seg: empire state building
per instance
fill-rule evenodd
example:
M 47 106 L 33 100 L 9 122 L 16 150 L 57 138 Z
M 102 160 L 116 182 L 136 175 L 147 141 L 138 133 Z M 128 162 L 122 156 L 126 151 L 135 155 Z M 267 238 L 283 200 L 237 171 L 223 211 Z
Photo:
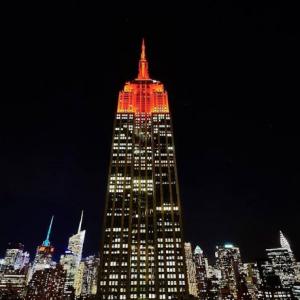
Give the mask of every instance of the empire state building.
M 184 254 L 184 244 L 182 228 L 182 216 L 177 175 L 172 124 L 168 101 L 168 95 L 162 83 L 149 77 L 144 41 L 143 41 L 137 79 L 125 83 L 124 89 L 119 92 L 117 111 L 114 122 L 112 148 L 105 209 L 105 217 L 101 247 L 98 294 L 99 299 L 178 299 L 185 295 L 187 288 L 186 270 Z

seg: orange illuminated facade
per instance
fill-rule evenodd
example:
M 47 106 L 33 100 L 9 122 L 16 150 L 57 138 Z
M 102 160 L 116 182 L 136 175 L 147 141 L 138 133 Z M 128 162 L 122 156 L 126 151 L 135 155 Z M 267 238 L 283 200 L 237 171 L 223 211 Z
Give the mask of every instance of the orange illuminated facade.
M 148 114 L 161 112 L 164 113 L 169 113 L 168 98 L 167 92 L 164 89 L 163 84 L 158 81 L 150 79 L 148 69 L 148 63 L 146 59 L 145 52 L 145 46 L 143 41 L 141 57 L 139 64 L 139 71 L 137 79 L 133 81 L 126 83 L 123 90 L 119 92 L 118 106 L 117 113 L 143 113 Z
M 98 291 L 98 299 L 106 300 L 115 299 L 125 300 L 136 299 L 179 299 L 187 293 L 187 283 L 181 210 L 172 124 L 168 101 L 168 95 L 164 88 L 163 84 L 150 78 L 145 51 L 145 46 L 143 41 L 137 78 L 127 83 L 119 94 L 116 114 L 114 124 L 111 158 L 109 172 L 101 250 Z

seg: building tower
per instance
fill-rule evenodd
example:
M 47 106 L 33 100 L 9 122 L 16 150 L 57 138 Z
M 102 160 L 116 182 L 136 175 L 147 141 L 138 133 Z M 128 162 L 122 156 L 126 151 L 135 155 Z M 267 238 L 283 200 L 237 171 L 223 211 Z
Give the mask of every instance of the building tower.
M 221 272 L 221 297 L 222 299 L 231 297 L 237 300 L 238 296 L 238 291 L 240 280 L 241 271 L 242 265 L 241 257 L 239 248 L 234 246 L 231 244 L 226 244 L 223 246 L 217 246 L 215 254 L 216 258 L 216 266 Z
M 194 252 L 194 260 L 196 268 L 196 274 L 198 291 L 198 295 L 199 299 L 203 299 L 207 296 L 207 292 L 208 264 L 208 260 L 204 256 L 203 250 L 199 247 L 201 246 L 196 246 Z
M 33 264 L 31 272 L 29 276 L 29 280 L 30 280 L 32 275 L 38 270 L 43 270 L 50 267 L 53 263 L 52 258 L 54 252 L 54 248 L 51 244 L 49 239 L 50 237 L 54 217 L 52 216 L 48 230 L 46 238 L 41 245 L 37 247 L 37 250 L 35 258 L 33 262 Z
M 192 246 L 191 243 L 187 242 L 185 244 L 185 253 L 187 272 L 188 288 L 189 294 L 195 296 L 193 297 L 198 297 L 198 289 L 196 273 L 196 266 L 194 261 L 193 258 Z
M 69 239 L 68 247 L 64 255 L 61 255 L 60 262 L 66 272 L 65 291 L 65 295 L 73 292 L 75 277 L 79 267 L 82 257 L 82 253 L 85 236 L 85 230 L 81 230 L 82 223 L 83 217 L 83 211 L 82 211 L 78 229 L 77 233 L 71 236 Z
M 64 293 L 64 288 L 66 276 L 66 271 L 59 264 L 52 268 L 50 268 L 37 270 L 34 274 L 27 288 L 26 300 L 48 300 L 48 299 L 62 300 L 75 299 L 73 298 L 68 298 Z
M 178 298 L 186 293 L 187 285 L 181 211 L 172 125 L 168 102 L 168 96 L 161 82 L 149 78 L 148 65 L 145 53 L 145 45 L 143 41 L 138 73 L 136 80 L 125 83 L 124 89 L 119 93 L 118 105 L 114 124 L 111 159 L 109 173 L 101 251 L 98 295 L 100 299 L 167 299 Z
M 4 261 L 4 265 L 8 268 L 13 268 L 14 270 L 21 269 L 28 265 L 29 263 L 30 256 L 28 252 L 24 252 L 24 245 L 20 243 L 9 243 L 8 247 L 5 254 Z

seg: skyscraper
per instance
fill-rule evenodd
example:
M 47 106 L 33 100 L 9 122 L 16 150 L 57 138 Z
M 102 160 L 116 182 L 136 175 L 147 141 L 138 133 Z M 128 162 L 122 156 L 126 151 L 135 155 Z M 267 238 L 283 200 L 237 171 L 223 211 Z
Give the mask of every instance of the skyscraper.
M 82 253 L 85 236 L 86 231 L 85 230 L 81 230 L 83 218 L 83 211 L 82 211 L 78 229 L 77 233 L 70 237 L 69 240 L 68 246 L 68 250 L 72 251 L 72 252 L 76 258 L 76 265 L 78 266 L 80 262 L 82 257 Z
M 4 260 L 4 265 L 7 267 L 11 267 L 16 270 L 21 269 L 27 265 L 28 265 L 29 261 L 29 254 L 28 252 L 24 252 L 24 245 L 20 243 L 12 244 L 14 243 L 9 243 L 8 248 L 7 248 Z
M 66 253 L 60 257 L 60 263 L 66 271 L 65 293 L 67 294 L 73 291 L 76 272 L 78 271 L 79 265 L 82 257 L 82 253 L 85 235 L 85 230 L 81 230 L 82 223 L 83 217 L 83 211 L 82 211 L 78 229 L 77 233 L 73 235 L 69 238 L 68 249 L 64 252 Z
M 199 299 L 203 299 L 206 297 L 207 293 L 207 285 L 208 261 L 206 257 L 205 259 L 202 249 L 198 246 L 197 245 L 194 251 L 194 260 L 196 268 L 196 274 L 198 290 L 198 295 Z
M 51 268 L 37 270 L 34 274 L 28 286 L 27 294 L 26 296 L 26 300 L 38 300 L 47 299 L 63 300 L 74 299 L 74 296 L 67 297 L 64 293 L 64 288 L 66 276 L 66 271 L 58 263 L 55 267 Z
M 0 299 L 12 299 L 16 300 L 20 299 L 24 299 L 24 297 L 26 289 L 26 282 L 27 270 L 23 268 L 24 269 L 12 269 L 6 270 L 6 272 L 1 274 L 0 272 Z
M 162 83 L 149 77 L 148 64 L 145 53 L 145 46 L 143 41 L 137 79 L 126 83 L 119 95 L 117 110 L 114 124 L 111 159 L 109 173 L 105 212 L 105 220 L 101 248 L 99 285 L 98 294 L 100 299 L 171 299 L 180 297 L 186 293 L 187 287 L 181 210 L 175 156 L 173 132 L 167 94 Z
M 29 275 L 28 279 L 30 280 L 33 274 L 38 270 L 43 270 L 47 268 L 50 268 L 51 264 L 53 264 L 53 260 L 52 259 L 54 251 L 54 247 L 51 245 L 50 240 L 49 241 L 54 217 L 52 216 L 49 227 L 47 233 L 46 239 L 43 241 L 42 245 L 38 246 L 37 249 L 35 259 L 34 258 L 32 269 Z
M 90 256 L 83 259 L 79 266 L 78 271 L 76 274 L 75 279 L 75 295 L 76 297 L 80 297 L 83 299 L 90 299 L 90 298 L 95 296 L 97 291 L 97 278 L 99 266 L 99 258 L 95 256 Z
M 238 289 L 240 281 L 241 270 L 242 264 L 240 252 L 239 248 L 234 246 L 231 244 L 226 244 L 223 246 L 218 246 L 215 253 L 216 259 L 216 266 L 221 272 L 221 295 L 222 299 L 231 297 L 237 300 L 238 296 Z
M 188 288 L 189 294 L 194 296 L 197 297 L 198 297 L 198 289 L 196 271 L 196 267 L 195 263 L 193 259 L 192 245 L 191 244 L 186 242 L 185 245 L 185 254 L 187 270 Z
M 281 282 L 284 287 L 290 287 L 294 284 L 296 279 L 295 268 L 295 262 L 289 251 L 285 248 L 274 248 L 270 249 L 266 249 L 267 256 L 269 261 L 270 265 L 266 265 L 267 266 L 266 271 L 269 269 L 270 271 L 275 273 L 275 275 L 279 276 Z

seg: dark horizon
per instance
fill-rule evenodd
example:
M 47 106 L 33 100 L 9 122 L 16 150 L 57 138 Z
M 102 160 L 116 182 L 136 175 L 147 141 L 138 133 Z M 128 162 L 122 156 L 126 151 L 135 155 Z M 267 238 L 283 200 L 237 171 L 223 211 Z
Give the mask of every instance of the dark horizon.
M 44 241 L 51 216 L 55 215 L 51 240 L 59 256 L 67 245 L 68 237 L 77 230 L 81 209 L 85 211 L 83 228 L 87 230 L 84 255 L 97 253 L 99 247 L 114 115 L 116 109 L 118 92 L 125 82 L 136 77 L 141 39 L 145 37 L 151 78 L 163 82 L 168 92 L 174 126 L 176 155 L 184 217 L 185 240 L 199 245 L 211 259 L 216 245 L 231 242 L 240 247 L 243 261 L 252 261 L 264 256 L 264 249 L 279 246 L 279 229 L 287 236 L 298 260 L 300 256 L 299 185 L 300 175 L 299 118 L 296 102 L 299 98 L 297 75 L 299 68 L 299 37 L 294 28 L 293 18 L 278 9 L 263 10 L 228 8 L 215 5 L 199 11 L 199 18 L 156 16 L 155 21 L 149 16 L 141 17 L 121 15 L 100 19 L 91 7 L 72 7 L 74 15 L 61 13 L 54 21 L 50 16 L 40 16 L 11 29 L 6 45 L 2 99 L 2 114 L 0 161 L 0 195 L 2 202 L 0 224 L 0 252 L 3 256 L 8 241 L 22 242 L 33 258 L 37 245 Z

